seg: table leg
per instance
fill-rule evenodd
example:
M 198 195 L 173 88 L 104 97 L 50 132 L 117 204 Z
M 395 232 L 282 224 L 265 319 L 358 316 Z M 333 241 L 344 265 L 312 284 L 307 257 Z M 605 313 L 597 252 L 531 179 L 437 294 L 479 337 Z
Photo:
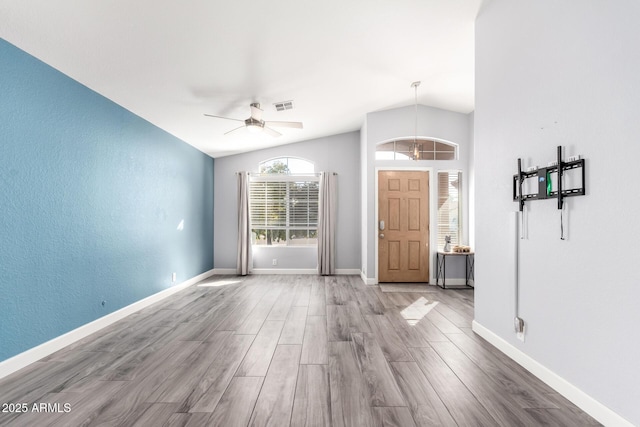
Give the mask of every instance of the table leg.
M 443 254 L 437 253 L 436 280 L 436 285 L 437 285 L 444 289 L 446 288 L 446 256 Z M 440 286 L 440 277 L 442 277 L 442 286 Z
M 474 266 L 475 262 L 474 255 L 470 254 L 466 256 L 466 286 L 472 287 L 469 284 L 469 280 L 474 277 Z

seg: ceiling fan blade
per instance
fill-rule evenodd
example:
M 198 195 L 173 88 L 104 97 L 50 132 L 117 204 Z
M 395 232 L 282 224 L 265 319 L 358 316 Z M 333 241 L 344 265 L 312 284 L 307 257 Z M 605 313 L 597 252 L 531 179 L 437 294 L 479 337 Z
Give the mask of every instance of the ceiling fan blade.
M 226 135 L 243 128 L 245 128 L 245 125 L 241 125 L 243 126 L 238 127 L 224 133 L 224 135 Z
M 229 120 L 240 121 L 244 122 L 244 120 L 237 119 L 225 117 L 208 114 L 205 113 L 204 116 L 216 118 L 219 118 Z
M 263 110 L 259 108 L 256 104 L 251 104 L 251 117 L 257 120 L 257 121 L 261 121 L 262 114 Z
M 298 128 L 301 129 L 303 128 L 303 124 L 300 122 L 278 121 L 265 121 L 265 125 L 276 127 Z
M 274 137 L 278 137 L 282 135 L 281 133 L 277 131 L 266 126 L 265 125 L 263 129 L 264 131 L 264 132 Z

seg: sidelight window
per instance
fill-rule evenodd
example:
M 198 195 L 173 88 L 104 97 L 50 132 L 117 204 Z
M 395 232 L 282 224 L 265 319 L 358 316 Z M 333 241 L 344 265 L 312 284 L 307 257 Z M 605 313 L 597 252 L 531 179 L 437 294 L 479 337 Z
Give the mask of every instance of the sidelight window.
M 445 245 L 445 236 L 451 236 L 451 244 L 456 245 L 461 244 L 462 236 L 462 206 L 460 198 L 462 187 L 462 172 L 458 171 L 441 171 L 437 173 L 438 191 L 438 249 L 442 249 Z

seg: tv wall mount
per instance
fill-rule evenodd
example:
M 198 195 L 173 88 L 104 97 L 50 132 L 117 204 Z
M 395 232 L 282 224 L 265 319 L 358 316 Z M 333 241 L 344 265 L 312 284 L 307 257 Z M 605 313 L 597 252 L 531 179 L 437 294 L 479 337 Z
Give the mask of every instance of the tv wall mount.
M 519 202 L 519 210 L 523 212 L 525 201 L 557 198 L 557 208 L 561 210 L 563 207 L 563 202 L 566 197 L 580 196 L 586 194 L 585 181 L 585 159 L 579 159 L 567 162 L 563 161 L 562 156 L 562 146 L 557 146 L 557 160 L 556 164 L 551 166 L 538 168 L 531 171 L 522 171 L 522 159 L 518 158 L 518 174 L 513 176 L 513 200 Z M 563 185 L 563 176 L 566 171 L 580 168 L 581 178 L 581 186 L 576 188 L 565 189 Z M 523 194 L 523 185 L 526 179 L 537 179 L 537 193 Z M 557 190 L 553 191 L 550 180 L 550 175 L 557 172 Z
M 560 239 L 565 240 L 564 236 L 563 205 L 565 197 L 580 196 L 586 194 L 585 180 L 585 159 L 575 158 L 577 159 L 570 158 L 570 161 L 564 162 L 562 158 L 562 146 L 557 146 L 557 161 L 551 163 L 549 166 L 525 171 L 522 170 L 522 159 L 518 158 L 517 162 L 518 168 L 518 174 L 513 176 L 513 200 L 519 202 L 519 209 L 521 216 L 521 224 L 522 230 L 520 239 L 524 239 L 524 207 L 526 201 L 546 199 L 557 199 L 557 209 L 560 210 Z M 578 168 L 581 175 L 581 183 L 579 187 L 568 189 L 564 188 L 563 178 L 564 172 Z M 537 193 L 523 194 L 523 185 L 526 180 L 535 178 L 537 182 Z M 556 173 L 557 188 L 554 192 L 551 180 L 551 173 Z

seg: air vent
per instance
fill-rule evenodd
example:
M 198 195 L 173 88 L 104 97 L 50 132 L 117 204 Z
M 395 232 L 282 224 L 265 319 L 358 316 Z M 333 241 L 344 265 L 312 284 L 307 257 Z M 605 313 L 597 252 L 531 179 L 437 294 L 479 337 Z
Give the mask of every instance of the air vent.
M 277 111 L 282 111 L 289 110 L 293 109 L 293 102 L 291 101 L 284 101 L 280 102 L 274 103 L 274 105 Z

